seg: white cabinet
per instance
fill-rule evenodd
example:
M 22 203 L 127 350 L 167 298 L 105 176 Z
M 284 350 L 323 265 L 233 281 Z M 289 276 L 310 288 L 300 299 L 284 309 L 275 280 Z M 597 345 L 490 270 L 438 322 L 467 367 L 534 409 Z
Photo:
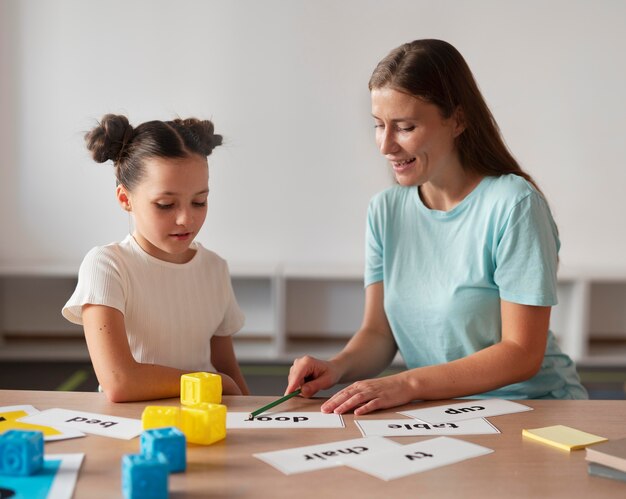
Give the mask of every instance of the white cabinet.
M 295 357 L 308 354 L 325 358 L 339 351 L 362 321 L 364 294 L 361 268 L 328 267 L 250 266 L 230 265 L 235 294 L 246 316 L 246 325 L 235 337 L 235 348 L 239 360 L 249 362 L 291 362 Z M 59 312 L 76 285 L 75 269 L 58 268 L 0 268 L 0 359 L 87 359 L 88 355 L 80 328 L 62 318 Z M 575 270 L 563 268 L 559 277 L 559 305 L 553 309 L 551 326 L 564 350 L 582 365 L 626 365 L 626 271 Z

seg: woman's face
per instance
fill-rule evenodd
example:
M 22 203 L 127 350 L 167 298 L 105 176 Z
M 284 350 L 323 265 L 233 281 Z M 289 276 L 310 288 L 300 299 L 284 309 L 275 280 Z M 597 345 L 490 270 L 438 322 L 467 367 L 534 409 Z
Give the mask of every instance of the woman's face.
M 414 186 L 445 179 L 445 175 L 453 173 L 454 169 L 460 165 L 455 147 L 455 138 L 464 130 L 454 114 L 451 118 L 443 118 L 438 107 L 419 98 L 387 87 L 371 90 L 372 113 L 375 122 L 376 134 L 376 142 L 381 152 L 390 163 L 399 184 L 405 186 Z
M 208 184 L 208 167 L 206 158 L 195 154 L 182 158 L 151 158 L 144 161 L 144 176 L 132 192 L 127 192 L 123 186 L 119 186 L 117 191 L 118 199 L 122 205 L 133 213 L 135 222 L 134 236 L 139 245 L 150 255 L 162 260 L 175 263 L 183 263 L 190 260 L 194 253 L 189 247 L 204 223 L 207 212 Z

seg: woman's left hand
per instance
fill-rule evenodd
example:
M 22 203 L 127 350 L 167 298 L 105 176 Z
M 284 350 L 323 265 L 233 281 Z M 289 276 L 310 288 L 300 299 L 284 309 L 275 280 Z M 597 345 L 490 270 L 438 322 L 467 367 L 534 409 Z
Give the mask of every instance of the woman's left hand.
M 320 407 L 323 412 L 341 414 L 354 409 L 354 415 L 363 415 L 379 409 L 394 407 L 408 403 L 415 399 L 408 372 L 399 374 L 356 382 L 345 388 L 334 395 Z

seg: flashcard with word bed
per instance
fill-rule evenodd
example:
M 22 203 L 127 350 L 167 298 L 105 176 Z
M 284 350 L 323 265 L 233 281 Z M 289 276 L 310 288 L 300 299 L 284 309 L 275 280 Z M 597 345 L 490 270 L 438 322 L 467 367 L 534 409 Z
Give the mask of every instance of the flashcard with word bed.
M 39 413 L 39 410 L 30 405 L 21 405 L 17 406 L 12 406 L 0 407 L 0 434 L 10 430 L 23 430 L 40 431 L 43 433 L 45 441 L 53 441 L 81 437 L 85 437 L 84 433 L 74 430 L 57 427 L 37 425 L 25 423 L 17 420 L 23 417 Z
M 524 405 L 506 400 L 498 399 L 484 399 L 480 400 L 474 400 L 457 404 L 446 405 L 400 412 L 400 414 L 431 423 L 440 423 L 495 416 L 532 410 L 532 408 Z
M 400 444 L 381 437 L 369 437 L 308 446 L 255 454 L 253 455 L 287 475 L 340 466 L 360 456 L 376 453 L 400 446 Z
M 386 481 L 429 470 L 487 454 L 492 453 L 491 449 L 461 440 L 448 437 L 439 437 L 359 457 L 345 464 L 350 467 L 369 474 Z
M 57 426 L 63 428 L 69 428 L 83 432 L 109 437 L 129 440 L 136 437 L 141 434 L 142 430 L 141 420 L 113 416 L 58 408 L 55 408 L 42 411 L 36 414 L 19 419 L 20 421 L 35 424 L 53 426 Z
M 341 415 L 335 414 L 326 414 L 319 412 L 278 412 L 274 413 L 270 412 L 257 416 L 251 420 L 248 419 L 250 413 L 236 412 L 228 412 L 226 425 L 227 429 L 243 429 L 248 428 L 252 429 L 273 428 L 294 428 L 298 429 L 307 428 L 344 428 L 345 426 Z
M 449 423 L 437 423 L 433 424 L 414 419 L 374 420 L 355 420 L 355 424 L 357 425 L 363 436 L 414 436 L 437 435 L 462 435 L 485 434 L 496 434 L 501 432 L 486 419 L 478 418 Z

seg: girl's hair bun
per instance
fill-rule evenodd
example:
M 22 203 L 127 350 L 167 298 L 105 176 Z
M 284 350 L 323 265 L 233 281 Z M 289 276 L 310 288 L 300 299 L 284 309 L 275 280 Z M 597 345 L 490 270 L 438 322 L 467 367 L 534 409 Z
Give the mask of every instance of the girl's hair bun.
M 222 144 L 223 136 L 214 133 L 214 126 L 212 122 L 208 120 L 201 120 L 194 118 L 176 119 L 170 123 L 182 137 L 187 147 L 202 155 L 209 156 L 214 148 Z
M 98 126 L 94 128 L 85 135 L 85 139 L 87 148 L 91 153 L 93 158 L 96 162 L 101 163 L 111 160 L 116 163 L 123 155 L 125 146 L 133 136 L 133 128 L 126 117 L 122 115 L 106 114 L 101 120 Z

